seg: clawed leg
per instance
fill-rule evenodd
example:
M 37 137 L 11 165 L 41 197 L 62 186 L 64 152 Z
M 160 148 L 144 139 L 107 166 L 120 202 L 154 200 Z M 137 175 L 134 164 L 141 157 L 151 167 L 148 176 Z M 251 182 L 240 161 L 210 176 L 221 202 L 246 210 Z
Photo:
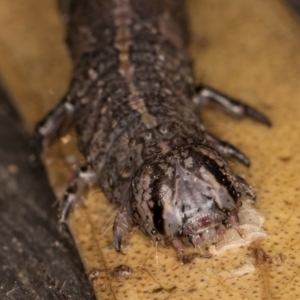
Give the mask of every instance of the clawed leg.
M 171 237 L 173 238 L 169 238 L 167 242 L 171 245 L 176 252 L 178 259 L 182 264 L 186 264 L 191 262 L 194 258 L 198 257 L 199 258 L 211 258 L 211 255 L 208 253 L 196 253 L 185 255 L 184 254 L 184 247 L 182 242 L 180 238 L 178 237 Z M 192 243 L 195 248 L 197 248 L 206 247 L 208 243 L 215 242 L 216 238 L 217 238 L 216 233 L 217 235 L 215 228 L 210 228 L 212 229 L 208 229 L 206 233 L 197 235 L 190 235 L 188 238 L 189 242 Z M 220 234 L 222 233 L 217 233 Z
M 184 247 L 180 238 L 176 237 L 173 237 L 168 240 L 170 241 L 168 241 L 175 251 L 176 251 L 179 261 L 182 262 L 184 257 Z
M 228 214 L 227 223 L 226 225 L 231 228 L 235 229 L 241 237 L 244 237 L 244 235 L 239 225 L 240 225 L 239 218 L 236 210 L 232 211 Z
M 113 227 L 113 232 L 114 246 L 116 251 L 120 253 L 124 254 L 123 250 L 123 246 L 125 242 L 132 227 L 132 224 L 130 220 L 131 219 L 128 213 L 127 209 L 125 205 L 122 205 L 118 210 L 116 216 Z
M 252 188 L 251 187 L 247 182 L 245 179 L 238 175 L 237 174 L 236 178 L 242 190 L 245 194 L 246 195 L 249 197 L 253 200 L 257 199 L 256 198 L 256 195 Z
M 208 144 L 209 144 L 217 150 L 222 154 L 227 157 L 231 157 L 236 159 L 242 163 L 247 166 L 250 166 L 250 159 L 238 149 L 231 144 L 225 141 L 223 141 L 219 139 L 210 133 L 206 132 L 206 139 Z
M 66 130 L 72 122 L 75 110 L 73 105 L 67 98 L 63 98 L 51 112 L 43 119 L 38 123 L 36 127 L 33 135 L 31 139 L 30 143 L 32 154 L 30 157 L 30 159 L 33 163 L 37 161 L 39 154 L 43 147 L 48 146 L 62 131 Z
M 81 201 L 83 191 L 87 185 L 95 183 L 96 176 L 90 165 L 80 167 L 71 180 L 69 186 L 66 190 L 64 196 L 60 212 L 59 223 L 61 225 L 67 224 L 67 219 L 70 211 L 73 206 L 77 203 Z
M 232 114 L 236 116 L 246 116 L 251 118 L 259 122 L 265 124 L 263 125 L 271 126 L 270 120 L 264 115 L 254 108 L 235 99 L 229 97 L 209 87 L 203 86 L 198 86 L 196 89 L 197 95 L 194 99 L 197 104 L 205 104 L 209 102 L 213 102 L 219 105 L 227 111 Z

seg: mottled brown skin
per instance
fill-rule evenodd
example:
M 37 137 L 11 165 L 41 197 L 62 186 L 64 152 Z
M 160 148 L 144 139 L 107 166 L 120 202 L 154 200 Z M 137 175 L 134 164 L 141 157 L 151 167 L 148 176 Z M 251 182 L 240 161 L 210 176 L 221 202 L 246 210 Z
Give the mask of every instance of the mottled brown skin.
M 155 143 L 155 137 L 150 140 L 147 136 L 160 125 L 176 122 L 186 129 L 185 136 L 190 136 L 197 140 L 202 139 L 199 118 L 194 112 L 196 108 L 192 101 L 195 91 L 190 61 L 184 41 L 186 30 L 184 26 L 183 1 L 158 1 L 84 1 L 74 1 L 68 38 L 72 55 L 75 62 L 74 76 L 71 84 L 70 99 L 74 102 L 77 113 L 75 120 L 80 149 L 90 160 L 99 177 L 101 184 L 109 199 L 124 203 L 119 198 L 120 193 L 125 194 L 123 184 L 128 185 L 128 180 L 145 159 L 146 152 L 150 152 Z M 130 161 L 130 156 L 135 159 Z M 178 135 L 176 131 L 172 135 Z
M 234 157 L 248 165 L 250 161 L 233 146 L 214 137 L 206 132 L 197 109 L 202 100 L 214 100 L 220 105 L 238 115 L 247 115 L 266 124 L 270 121 L 253 109 L 210 89 L 200 89 L 197 97 L 192 73 L 191 60 L 187 50 L 187 30 L 184 12 L 184 1 L 176 0 L 85 0 L 72 0 L 67 41 L 74 61 L 73 76 L 67 96 L 37 127 L 36 138 L 43 145 L 48 144 L 61 126 L 68 113 L 72 112 L 77 133 L 79 147 L 89 163 L 89 170 L 94 172 L 96 181 L 109 200 L 120 205 L 114 225 L 114 241 L 116 250 L 121 251 L 128 229 L 137 224 L 142 231 L 154 241 L 172 244 L 181 259 L 183 254 L 180 237 L 185 236 L 196 247 L 214 242 L 225 233 L 228 226 L 238 229 L 239 222 L 237 214 L 242 194 L 254 195 L 245 181 L 234 175 L 222 155 Z M 80 174 L 67 192 L 65 208 L 62 214 L 64 220 L 71 203 L 81 189 Z

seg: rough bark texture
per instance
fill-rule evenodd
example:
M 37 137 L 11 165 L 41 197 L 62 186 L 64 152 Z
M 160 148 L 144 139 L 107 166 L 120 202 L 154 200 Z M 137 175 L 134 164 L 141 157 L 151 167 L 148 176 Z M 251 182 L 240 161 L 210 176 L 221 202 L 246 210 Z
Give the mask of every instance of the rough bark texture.
M 34 170 L 30 169 L 28 162 L 29 151 L 28 146 L 29 135 L 24 129 L 16 112 L 11 105 L 1 86 L 0 88 L 0 211 L 0 299 L 94 299 L 93 292 L 85 274 L 79 257 L 73 242 L 67 234 L 63 237 L 57 230 L 56 208 L 53 206 L 55 197 L 48 183 L 44 168 Z

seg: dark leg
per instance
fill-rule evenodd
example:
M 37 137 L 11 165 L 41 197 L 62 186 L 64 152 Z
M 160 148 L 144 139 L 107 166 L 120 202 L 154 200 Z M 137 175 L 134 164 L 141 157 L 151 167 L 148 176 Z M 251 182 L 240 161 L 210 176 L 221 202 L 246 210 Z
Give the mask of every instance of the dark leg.
M 31 139 L 30 144 L 32 150 L 32 154 L 29 159 L 34 163 L 38 160 L 38 156 L 43 147 L 48 146 L 60 134 L 64 131 L 67 130 L 72 121 L 75 109 L 73 105 L 67 98 L 63 98 L 51 112 L 46 115 L 37 125 L 35 129 L 34 133 Z
M 184 247 L 180 238 L 176 237 L 172 237 L 174 238 L 170 238 L 169 241 L 168 241 L 175 251 L 176 251 L 179 261 L 182 262 L 184 257 Z
M 244 237 L 244 235 L 239 225 L 240 225 L 239 219 L 238 215 L 236 211 L 232 211 L 228 217 L 227 222 L 228 227 L 235 229 L 241 237 Z
M 87 185 L 95 183 L 96 176 L 90 165 L 86 165 L 88 166 L 80 167 L 79 169 L 74 175 L 71 181 L 69 186 L 66 190 L 61 207 L 59 221 L 60 225 L 66 224 L 67 222 L 68 215 L 71 209 L 76 203 L 80 203 L 82 194 L 84 190 Z
M 115 250 L 120 253 L 124 254 L 123 249 L 124 242 L 125 242 L 132 227 L 132 224 L 126 208 L 123 204 L 118 210 L 116 216 L 113 227 L 113 235 Z
M 250 160 L 248 157 L 235 147 L 229 143 L 225 141 L 223 141 L 219 139 L 210 133 L 206 132 L 206 138 L 207 144 L 208 144 L 214 148 L 222 154 L 227 157 L 231 157 L 236 159 L 242 163 L 247 166 L 250 166 Z
M 256 198 L 256 195 L 252 188 L 251 187 L 246 181 L 245 179 L 238 175 L 237 174 L 236 178 L 242 190 L 245 194 L 246 195 L 252 199 L 253 200 L 257 199 Z
M 233 115 L 236 116 L 246 116 L 251 118 L 268 126 L 272 126 L 270 120 L 264 115 L 252 107 L 237 100 L 229 97 L 209 87 L 203 86 L 198 86 L 196 89 L 197 95 L 195 98 L 195 102 L 198 104 L 205 104 L 209 102 L 213 102 L 217 104 Z
M 192 262 L 195 258 L 204 258 L 206 259 L 211 258 L 211 254 L 207 252 L 201 253 L 195 253 L 184 255 L 184 248 L 181 239 L 177 237 L 174 237 L 169 239 L 170 244 L 176 252 L 177 254 L 178 259 L 181 263 L 182 264 L 188 264 Z M 206 244 L 205 243 L 205 239 L 199 235 L 195 235 L 187 238 L 193 244 L 195 248 L 201 248 L 201 246 L 205 247 L 208 245 Z

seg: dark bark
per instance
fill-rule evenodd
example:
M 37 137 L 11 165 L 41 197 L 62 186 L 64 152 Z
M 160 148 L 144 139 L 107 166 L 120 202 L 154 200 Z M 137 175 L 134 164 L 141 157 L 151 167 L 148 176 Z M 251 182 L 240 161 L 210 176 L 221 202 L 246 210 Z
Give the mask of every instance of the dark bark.
M 290 7 L 293 11 L 294 12 L 296 13 L 299 18 L 300 16 L 300 0 L 283 0 L 284 3 L 290 6 Z
M 45 171 L 42 166 L 33 170 L 28 164 L 29 148 L 29 135 L 25 130 L 18 115 L 10 103 L 2 88 L 0 86 L 0 300 L 11 299 L 95 299 L 94 295 L 71 237 L 67 235 L 62 236 L 57 229 L 57 208 L 53 207 L 55 197 L 47 180 Z

